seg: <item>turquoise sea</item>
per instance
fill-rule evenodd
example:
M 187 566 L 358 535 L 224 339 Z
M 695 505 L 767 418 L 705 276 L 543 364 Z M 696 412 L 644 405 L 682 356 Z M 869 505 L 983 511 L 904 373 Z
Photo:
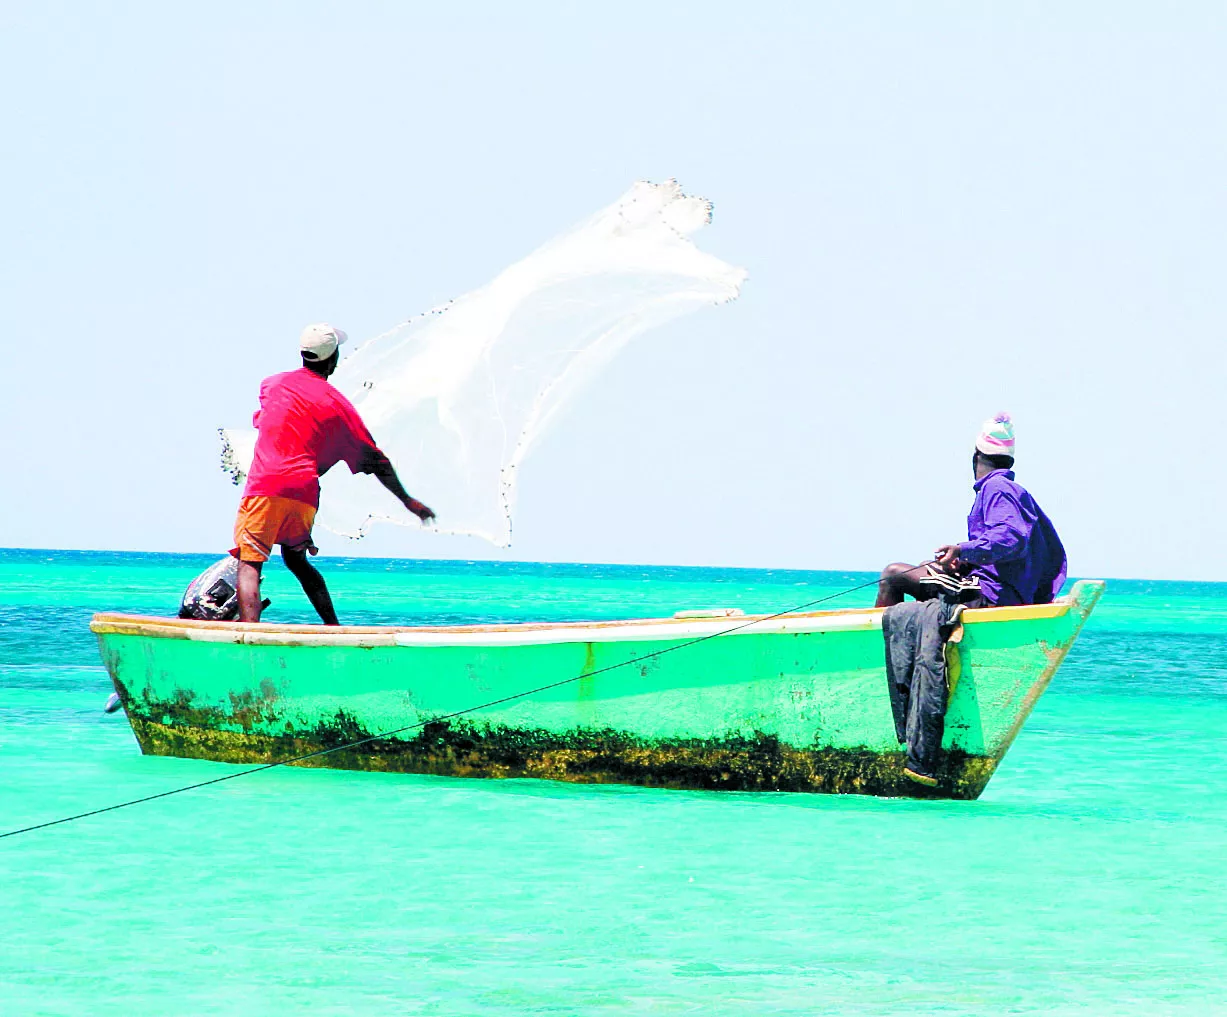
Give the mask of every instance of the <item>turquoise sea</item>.
M 1227 1014 L 1227 584 L 1110 581 L 1106 597 L 980 801 L 934 802 L 760 793 L 698 793 L 524 781 L 485 781 L 283 768 L 0 842 L 0 1016 L 81 1015 L 943 1014 Z M 96 609 L 172 614 L 181 591 L 212 557 L 0 550 L 0 831 L 228 773 L 227 765 L 141 756 L 122 715 L 101 713 L 110 687 L 87 623 Z M 870 579 L 869 575 L 820 572 L 331 559 L 321 561 L 345 623 L 632 617 L 698 607 L 785 608 Z M 271 619 L 312 620 L 305 600 L 279 564 L 266 580 Z M 831 604 L 859 607 L 872 599 L 867 589 Z

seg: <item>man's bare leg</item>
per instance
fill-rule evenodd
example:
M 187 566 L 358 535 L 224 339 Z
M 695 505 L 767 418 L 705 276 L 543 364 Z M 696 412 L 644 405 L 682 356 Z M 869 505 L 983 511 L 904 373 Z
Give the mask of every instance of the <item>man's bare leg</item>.
M 284 561 L 287 567 L 298 580 L 308 598 L 325 625 L 340 625 L 330 595 L 322 576 L 307 559 L 307 552 L 302 549 L 294 550 L 283 546 L 282 551 Z
M 263 562 L 248 562 L 240 560 L 238 568 L 238 596 L 241 622 L 259 622 L 262 610 L 260 591 L 260 582 Z
M 875 607 L 886 607 L 902 603 L 906 595 L 910 595 L 917 600 L 931 599 L 938 594 L 931 585 L 922 585 L 919 581 L 920 577 L 925 574 L 925 566 L 915 566 L 904 563 L 893 563 L 882 570 Z

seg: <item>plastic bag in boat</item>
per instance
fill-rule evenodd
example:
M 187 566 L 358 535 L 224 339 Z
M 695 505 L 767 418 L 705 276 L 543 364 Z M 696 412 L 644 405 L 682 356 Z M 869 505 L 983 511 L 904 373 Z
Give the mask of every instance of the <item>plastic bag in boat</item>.
M 183 595 L 178 617 L 184 619 L 219 621 L 233 621 L 239 619 L 238 582 L 238 559 L 229 554 L 212 565 L 192 581 Z

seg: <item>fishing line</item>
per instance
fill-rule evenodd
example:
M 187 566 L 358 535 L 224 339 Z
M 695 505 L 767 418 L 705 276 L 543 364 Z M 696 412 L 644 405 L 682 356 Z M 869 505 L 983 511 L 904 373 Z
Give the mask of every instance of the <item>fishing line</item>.
M 795 613 L 878 584 L 880 578 L 769 615 L 756 617 L 734 626 L 622 661 L 481 704 L 343 744 L 306 753 L 286 759 L 249 768 L 211 779 L 72 815 L 0 833 L 0 840 L 153 801 L 279 767 L 289 765 L 353 748 L 517 700 L 584 679 L 650 660 Z M 937 563 L 934 559 L 899 573 L 905 575 Z

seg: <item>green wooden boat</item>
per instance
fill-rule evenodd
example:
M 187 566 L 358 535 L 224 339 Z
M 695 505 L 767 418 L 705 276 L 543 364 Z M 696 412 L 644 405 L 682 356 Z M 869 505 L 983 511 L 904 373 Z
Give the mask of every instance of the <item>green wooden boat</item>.
M 929 790 L 904 778 L 886 687 L 880 609 L 815 612 L 758 620 L 731 612 L 685 613 L 674 618 L 588 623 L 415 627 L 341 627 L 224 623 L 99 614 L 91 625 L 142 752 L 241 763 L 280 761 L 369 739 L 305 761 L 301 765 L 462 776 L 535 778 L 703 789 L 802 791 L 977 798 L 1063 660 L 1104 587 L 1100 581 L 1081 581 L 1052 605 L 966 611 L 962 642 L 949 646 L 951 685 L 939 787 Z M 579 679 L 524 698 L 506 698 L 576 675 Z M 684 647 L 678 645 L 737 625 L 739 631 Z M 677 650 L 610 670 L 606 668 L 672 647 Z M 508 701 L 460 717 L 448 716 L 502 698 Z

